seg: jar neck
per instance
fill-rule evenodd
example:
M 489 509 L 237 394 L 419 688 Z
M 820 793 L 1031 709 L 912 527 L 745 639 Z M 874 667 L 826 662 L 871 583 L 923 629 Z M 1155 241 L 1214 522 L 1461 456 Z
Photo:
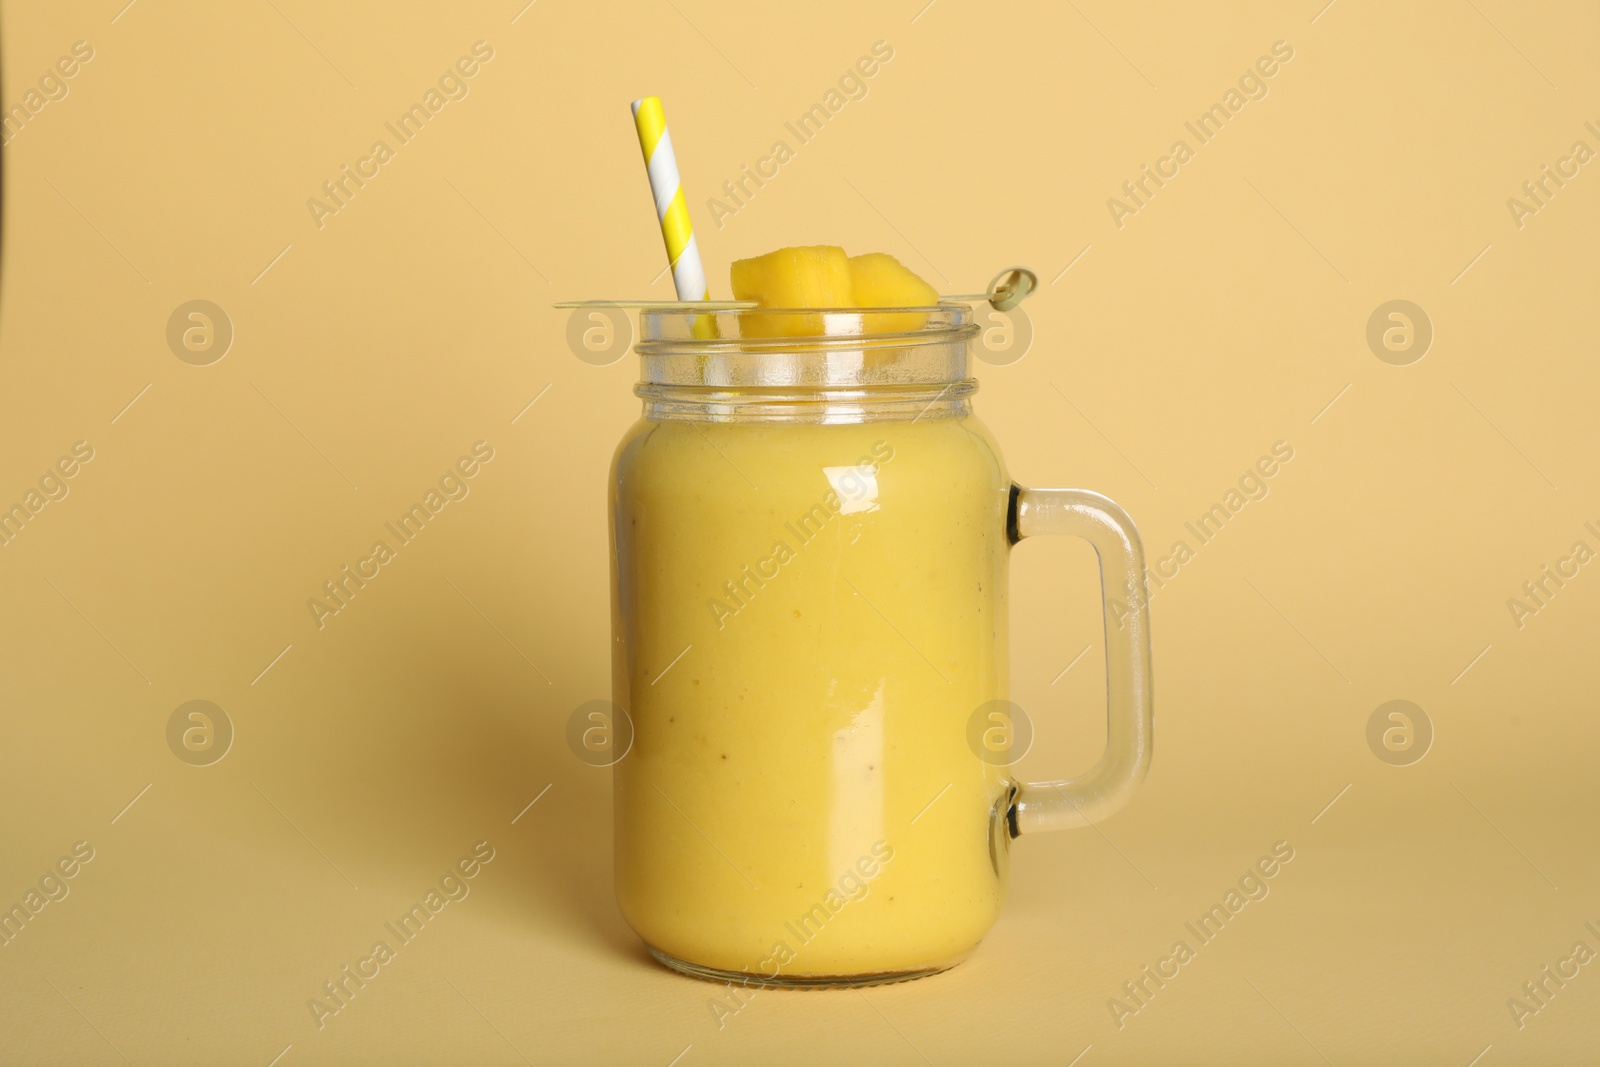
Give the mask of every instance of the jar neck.
M 976 381 L 969 379 L 939 385 L 884 385 L 814 389 L 758 388 L 724 388 L 712 386 L 674 386 L 639 383 L 634 392 L 644 400 L 644 417 L 657 421 L 780 422 L 839 424 L 891 421 L 915 421 L 964 417 L 971 412 L 970 396 L 978 389 Z
M 634 391 L 644 402 L 644 417 L 657 420 L 841 423 L 957 418 L 967 415 L 977 382 L 968 377 L 968 347 L 980 328 L 971 321 L 971 309 L 959 304 L 925 308 L 853 310 L 722 310 L 702 312 L 675 307 L 646 309 L 641 316 L 641 379 Z

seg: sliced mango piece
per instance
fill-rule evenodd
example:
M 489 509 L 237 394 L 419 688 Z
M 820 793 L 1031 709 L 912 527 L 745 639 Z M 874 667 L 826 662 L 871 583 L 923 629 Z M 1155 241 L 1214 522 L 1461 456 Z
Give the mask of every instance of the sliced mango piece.
M 784 248 L 759 257 L 735 261 L 730 270 L 732 292 L 736 300 L 754 300 L 763 308 L 838 308 L 855 306 L 850 263 L 841 247 L 820 245 Z M 812 336 L 824 333 L 823 317 L 819 315 L 745 315 L 743 332 L 749 336 Z
M 734 299 L 755 301 L 762 308 L 886 308 L 935 306 L 939 301 L 938 291 L 892 256 L 876 252 L 848 258 L 838 246 L 801 246 L 780 249 L 767 255 L 733 262 L 730 274 Z M 744 317 L 744 333 L 748 336 L 813 336 L 825 333 L 823 315 L 767 315 L 752 314 Z M 865 331 L 873 334 L 912 332 L 926 325 L 926 313 L 887 313 L 868 317 Z
M 934 288 L 892 256 L 884 253 L 869 253 L 852 257 L 848 261 L 856 307 L 920 307 L 937 305 L 940 297 Z M 868 322 L 869 332 L 876 333 L 910 332 L 921 328 L 927 320 L 926 314 L 909 313 L 872 316 Z

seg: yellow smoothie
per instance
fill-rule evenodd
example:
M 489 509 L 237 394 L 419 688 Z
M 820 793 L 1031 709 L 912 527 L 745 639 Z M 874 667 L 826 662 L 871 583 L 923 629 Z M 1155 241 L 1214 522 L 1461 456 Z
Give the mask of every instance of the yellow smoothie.
M 618 448 L 612 472 L 614 692 L 634 723 L 633 749 L 615 767 L 617 893 L 625 919 L 654 950 L 698 966 L 781 979 L 916 971 L 951 964 L 973 949 L 997 916 L 1005 884 L 1009 780 L 967 747 L 968 721 L 983 703 L 1007 697 L 1007 474 L 988 432 L 970 415 L 846 424 L 640 420 Z

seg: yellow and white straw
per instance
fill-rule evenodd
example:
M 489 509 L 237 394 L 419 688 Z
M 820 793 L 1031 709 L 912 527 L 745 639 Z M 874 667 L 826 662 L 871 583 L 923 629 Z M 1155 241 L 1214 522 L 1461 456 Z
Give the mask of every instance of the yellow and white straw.
M 681 183 L 678 166 L 659 97 L 651 96 L 632 101 L 632 110 L 652 189 L 678 299 L 684 301 L 702 301 L 708 297 L 708 288 Z

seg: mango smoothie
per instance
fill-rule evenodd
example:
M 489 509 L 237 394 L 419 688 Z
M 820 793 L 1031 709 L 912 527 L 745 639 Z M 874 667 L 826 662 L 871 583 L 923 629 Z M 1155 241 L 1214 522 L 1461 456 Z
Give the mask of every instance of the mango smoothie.
M 619 445 L 612 471 L 614 692 L 634 723 L 634 747 L 615 767 L 616 889 L 625 919 L 658 954 L 701 968 L 784 980 L 926 971 L 949 965 L 973 949 L 997 916 L 1005 885 L 1009 781 L 967 747 L 967 725 L 976 708 L 1007 695 L 1007 475 L 987 430 L 973 416 L 840 423 L 642 419 Z

